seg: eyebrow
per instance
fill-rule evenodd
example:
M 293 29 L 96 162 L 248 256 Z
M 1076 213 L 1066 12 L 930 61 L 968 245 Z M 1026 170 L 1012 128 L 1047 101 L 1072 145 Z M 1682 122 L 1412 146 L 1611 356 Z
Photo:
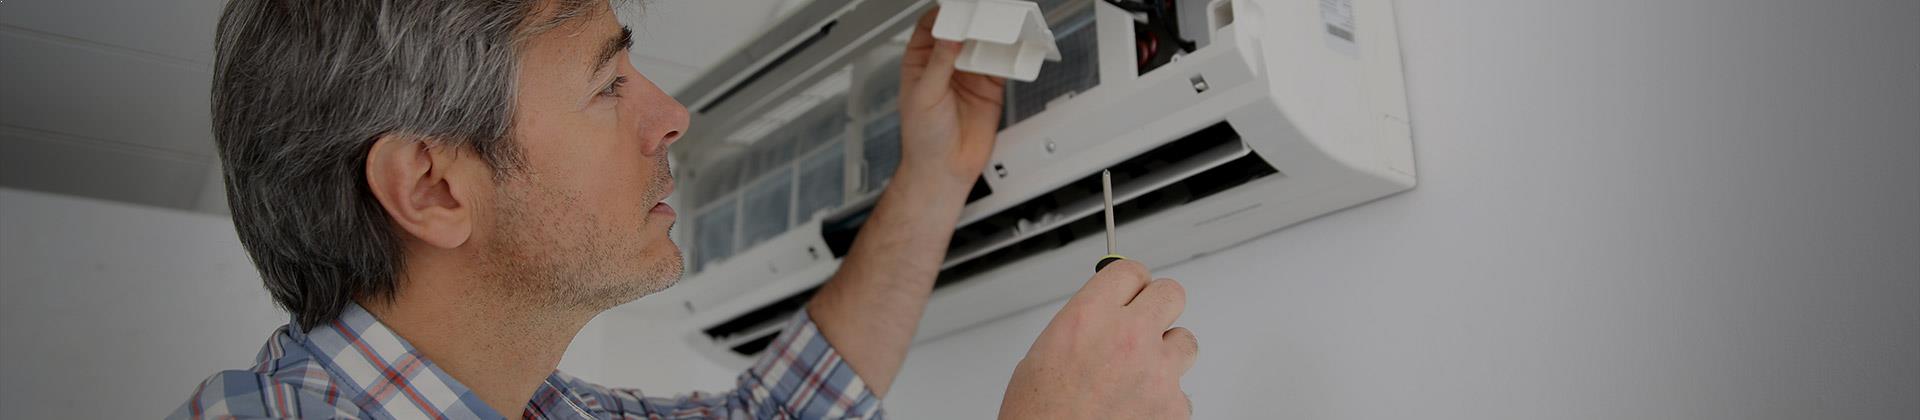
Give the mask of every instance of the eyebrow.
M 627 50 L 633 44 L 630 27 L 622 26 L 621 32 L 617 37 L 611 38 L 603 46 L 596 57 L 593 74 L 598 74 L 606 68 L 608 62 L 621 51 Z

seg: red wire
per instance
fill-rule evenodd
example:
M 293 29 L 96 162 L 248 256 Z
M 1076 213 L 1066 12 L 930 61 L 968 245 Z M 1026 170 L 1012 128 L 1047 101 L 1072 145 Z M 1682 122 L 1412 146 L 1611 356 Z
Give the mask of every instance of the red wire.
M 1150 37 L 1143 43 L 1138 43 L 1139 48 L 1141 53 L 1138 60 L 1137 66 L 1145 66 L 1148 61 L 1157 53 L 1157 37 Z

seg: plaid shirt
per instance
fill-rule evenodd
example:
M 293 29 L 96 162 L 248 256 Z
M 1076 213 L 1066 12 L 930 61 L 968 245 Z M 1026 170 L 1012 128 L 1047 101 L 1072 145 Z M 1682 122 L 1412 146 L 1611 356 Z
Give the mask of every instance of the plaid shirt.
M 305 332 L 288 324 L 275 331 L 251 369 L 222 371 L 205 380 L 170 418 L 318 418 L 435 419 L 504 418 L 472 392 L 428 360 L 362 308 L 351 304 L 339 319 Z M 604 388 L 556 371 L 538 388 L 520 416 L 529 419 L 696 418 L 808 419 L 819 418 L 881 418 L 880 403 L 836 352 L 802 310 L 756 364 L 739 377 L 736 388 L 721 394 L 692 393 L 674 398 L 643 397 L 637 390 Z

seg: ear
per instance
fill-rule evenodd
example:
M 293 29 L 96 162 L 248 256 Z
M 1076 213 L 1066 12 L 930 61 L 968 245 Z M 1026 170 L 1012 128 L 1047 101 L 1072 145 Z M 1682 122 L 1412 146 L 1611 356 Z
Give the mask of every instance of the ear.
M 394 225 L 413 237 L 433 247 L 450 249 L 462 245 L 471 237 L 474 228 L 477 182 L 491 182 L 484 179 L 475 179 L 472 168 L 464 167 L 477 164 L 478 159 L 461 159 L 459 147 L 433 147 L 428 141 L 389 134 L 379 137 L 369 151 L 365 167 L 368 186 Z

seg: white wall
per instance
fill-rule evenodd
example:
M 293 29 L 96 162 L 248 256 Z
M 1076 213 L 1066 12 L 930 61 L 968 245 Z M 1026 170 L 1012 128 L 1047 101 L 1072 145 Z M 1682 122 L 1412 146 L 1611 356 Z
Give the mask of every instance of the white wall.
M 201 214 L 0 188 L 0 378 L 0 411 L 13 418 L 101 418 L 128 415 L 157 418 L 181 405 L 197 383 L 219 369 L 246 368 L 274 328 L 287 322 L 286 314 L 272 307 L 226 218 Z
M 0 188 L 0 379 L 0 418 L 63 418 L 160 417 L 180 406 L 199 382 L 218 370 L 248 368 L 272 331 L 289 321 L 286 313 L 273 306 L 226 217 L 106 201 Z M 561 369 L 599 375 L 604 340 L 597 320 L 572 346 Z

